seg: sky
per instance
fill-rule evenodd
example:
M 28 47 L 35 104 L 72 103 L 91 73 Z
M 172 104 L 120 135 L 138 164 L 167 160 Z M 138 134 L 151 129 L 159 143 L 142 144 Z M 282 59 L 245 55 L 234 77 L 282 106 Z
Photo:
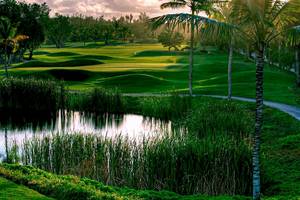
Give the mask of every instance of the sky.
M 142 12 L 146 12 L 148 16 L 154 17 L 163 14 L 168 13 L 185 12 L 187 11 L 183 9 L 179 10 L 160 10 L 160 4 L 168 0 L 25 0 L 26 2 L 33 3 L 33 2 L 37 3 L 41 3 L 46 2 L 51 10 L 51 15 L 58 13 L 66 15 L 82 14 L 86 16 L 93 16 L 98 17 L 103 16 L 106 18 L 118 17 L 123 16 L 130 13 L 136 16 Z

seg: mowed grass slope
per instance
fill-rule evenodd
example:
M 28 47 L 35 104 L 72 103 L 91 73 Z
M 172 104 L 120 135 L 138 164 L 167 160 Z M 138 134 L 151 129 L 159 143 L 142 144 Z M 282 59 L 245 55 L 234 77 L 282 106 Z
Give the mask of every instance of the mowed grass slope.
M 1 177 L 0 178 L 0 200 L 49 200 L 53 199 L 40 194 L 37 192 L 26 187 L 22 185 L 18 185 L 8 180 Z
M 135 44 L 106 46 L 91 44 L 84 47 L 77 44 L 67 48 L 59 49 L 50 47 L 42 48 L 35 52 L 34 60 L 24 64 L 16 65 L 9 71 L 15 75 L 30 76 L 32 75 L 44 78 L 64 79 L 71 90 L 78 90 L 87 89 L 95 87 L 118 88 L 125 93 L 160 93 L 176 91 L 188 92 L 188 52 L 169 52 L 159 44 Z M 212 50 L 208 53 L 196 53 L 195 59 L 194 76 L 194 90 L 196 94 L 202 94 L 227 95 L 227 54 Z M 299 105 L 299 96 L 295 88 L 295 76 L 291 73 L 278 70 L 274 68 L 266 67 L 265 72 L 265 96 L 267 100 L 282 102 L 295 105 Z M 238 55 L 235 54 L 233 68 L 233 96 L 255 97 L 255 64 Z

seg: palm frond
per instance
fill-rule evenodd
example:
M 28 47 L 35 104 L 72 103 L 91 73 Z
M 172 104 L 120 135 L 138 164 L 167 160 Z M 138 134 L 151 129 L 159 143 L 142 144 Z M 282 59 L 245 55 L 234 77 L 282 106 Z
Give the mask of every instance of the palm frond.
M 300 25 L 296 26 L 295 26 L 287 30 L 285 36 L 286 36 L 285 39 L 287 45 L 290 46 L 294 47 L 299 46 L 300 46 Z
M 10 37 L 12 29 L 11 26 L 10 20 L 8 18 L 4 17 L 0 17 L 0 33 L 2 37 L 2 38 L 6 39 Z
M 184 0 L 174 0 L 172 1 L 171 1 L 161 4 L 161 9 L 172 8 L 172 9 L 181 8 L 185 7 L 187 4 L 188 3 Z
M 213 38 L 218 41 L 229 42 L 234 40 L 240 36 L 241 35 L 238 35 L 243 33 L 243 30 L 239 29 L 239 27 L 234 24 L 228 23 L 229 22 L 214 21 L 210 21 L 210 22 L 205 24 L 204 28 L 201 33 L 202 33 L 204 37 Z
M 181 13 L 179 14 L 169 14 L 157 17 L 150 19 L 150 23 L 153 29 L 156 29 L 163 25 L 168 24 L 172 26 L 178 26 L 183 28 L 184 29 L 189 28 L 193 20 L 196 28 L 199 28 L 201 25 L 211 23 L 216 23 L 217 21 L 206 17 L 198 16 L 199 15 L 194 16 L 190 14 L 186 13 Z

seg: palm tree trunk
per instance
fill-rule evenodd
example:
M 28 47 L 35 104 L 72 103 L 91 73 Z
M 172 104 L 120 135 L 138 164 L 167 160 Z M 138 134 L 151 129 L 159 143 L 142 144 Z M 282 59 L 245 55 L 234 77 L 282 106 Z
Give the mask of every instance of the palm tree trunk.
M 272 64 L 272 56 L 271 51 L 271 47 L 269 47 L 268 50 L 268 64 L 270 68 Z
M 251 54 L 250 45 L 247 45 L 247 56 L 248 60 L 251 60 Z
M 255 129 L 254 141 L 253 156 L 253 199 L 256 200 L 260 200 L 261 193 L 260 174 L 260 150 L 261 136 L 263 121 L 263 106 L 264 100 L 263 96 L 264 88 L 263 90 L 264 76 L 264 56 L 265 50 L 264 52 L 265 47 L 264 44 L 260 44 L 260 46 L 257 53 L 256 76 L 256 108 Z
M 5 66 L 4 64 L 5 71 L 5 75 L 7 79 L 8 77 L 8 69 L 10 57 L 8 54 L 4 57 L 6 57 L 5 60 Z
M 282 52 L 281 51 L 282 47 L 281 49 L 281 44 L 279 44 L 278 51 L 278 67 L 281 68 L 282 68 L 281 63 L 281 54 Z
M 27 59 L 32 60 L 33 56 L 33 49 L 30 49 L 29 52 L 29 58 Z
M 296 79 L 297 86 L 300 86 L 300 81 L 299 66 L 300 68 L 299 63 L 299 50 L 300 46 L 298 47 L 296 47 L 295 52 L 295 69 L 297 80 Z
M 195 12 L 194 14 L 194 9 L 192 9 L 192 13 L 191 30 L 191 36 L 190 40 L 191 44 L 190 45 L 190 50 L 189 67 L 189 93 L 191 97 L 193 93 L 192 89 L 193 85 L 192 84 L 193 76 L 193 72 L 194 56 L 194 28 L 195 30 L 194 18 Z
M 228 99 L 231 100 L 232 96 L 232 68 L 233 52 L 233 38 L 231 38 L 229 49 L 229 53 L 228 68 Z
M 8 69 L 9 56 L 7 48 L 7 38 L 5 42 L 5 47 L 4 52 L 5 50 L 4 55 L 4 66 L 6 78 L 8 78 L 8 71 L 7 67 Z

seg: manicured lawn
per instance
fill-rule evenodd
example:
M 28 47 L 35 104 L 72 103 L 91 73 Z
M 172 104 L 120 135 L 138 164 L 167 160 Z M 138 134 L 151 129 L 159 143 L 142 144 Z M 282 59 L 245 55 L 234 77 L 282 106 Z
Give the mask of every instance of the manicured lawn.
M 50 47 L 42 48 L 35 52 L 34 61 L 16 66 L 16 68 L 9 71 L 13 74 L 25 76 L 32 75 L 45 78 L 53 78 L 65 80 L 70 89 L 75 90 L 89 89 L 95 87 L 119 88 L 123 93 L 160 93 L 176 91 L 187 92 L 188 62 L 188 52 L 169 52 L 159 44 L 134 44 L 110 46 L 105 46 L 90 44 L 84 47 L 79 44 L 71 44 L 71 46 L 63 49 L 58 49 Z M 227 54 L 209 48 L 209 53 L 196 53 L 195 59 L 194 76 L 194 92 L 200 94 L 227 95 Z M 265 67 L 265 99 L 295 105 L 299 105 L 300 100 L 299 93 L 294 86 L 295 76 L 291 73 Z M 238 55 L 235 54 L 233 68 L 233 96 L 254 97 L 255 93 L 255 64 Z
M 0 178 L 0 200 L 50 200 L 53 198 L 49 198 L 42 195 L 37 192 L 26 187 L 21 185 L 18 185 L 8 180 L 1 177 Z

